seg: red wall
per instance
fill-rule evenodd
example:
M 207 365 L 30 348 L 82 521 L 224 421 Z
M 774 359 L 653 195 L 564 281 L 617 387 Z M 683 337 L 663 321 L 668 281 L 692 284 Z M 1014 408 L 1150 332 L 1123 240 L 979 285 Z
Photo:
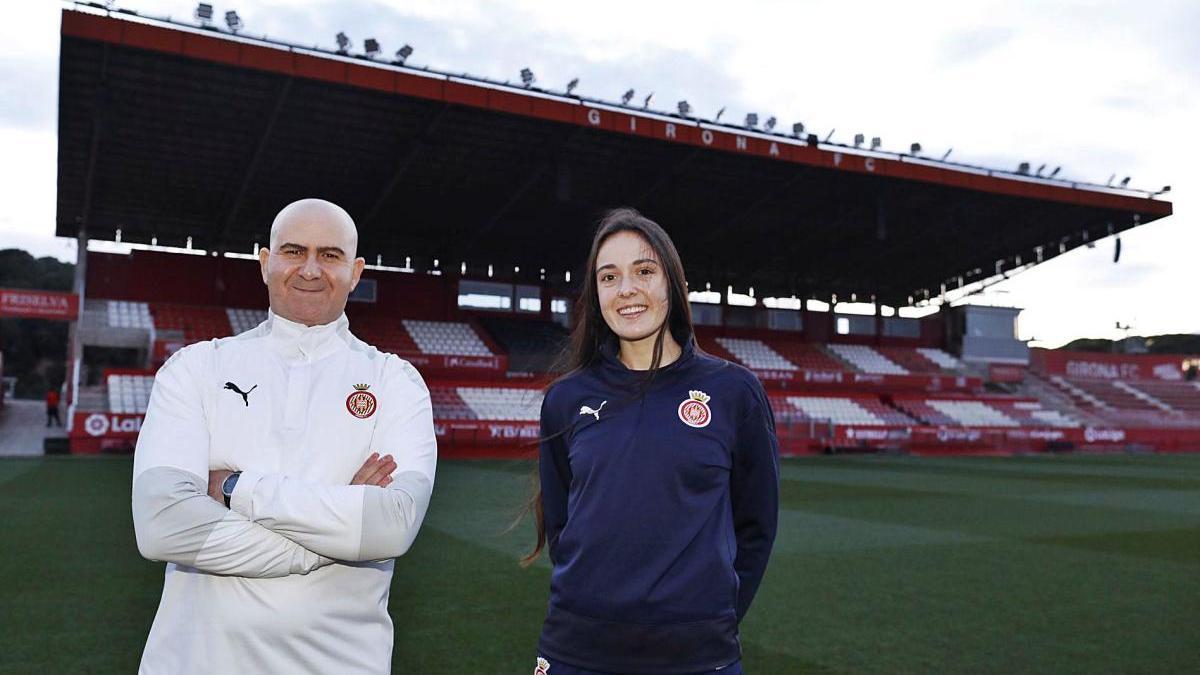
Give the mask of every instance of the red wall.
M 1182 362 L 1189 357 L 1182 355 L 1135 355 L 1039 349 L 1031 349 L 1030 354 L 1032 368 L 1040 372 L 1061 375 L 1074 378 L 1135 380 L 1140 379 L 1178 381 L 1183 380 Z

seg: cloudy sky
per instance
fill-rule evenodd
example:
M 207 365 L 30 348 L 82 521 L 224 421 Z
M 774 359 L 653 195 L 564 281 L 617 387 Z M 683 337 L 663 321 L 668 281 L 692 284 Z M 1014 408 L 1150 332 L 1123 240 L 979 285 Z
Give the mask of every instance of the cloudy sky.
M 1076 337 L 1122 337 L 1115 323 L 1131 324 L 1133 335 L 1200 331 L 1200 237 L 1196 213 L 1200 199 L 1194 160 L 1200 153 L 1200 39 L 1200 3 L 1194 1 L 1058 2 L 859 2 L 839 1 L 791 2 L 501 1 L 240 0 L 213 3 L 219 15 L 236 8 L 245 23 L 245 33 L 334 48 L 334 34 L 343 30 L 357 43 L 374 36 L 388 54 L 406 42 L 415 47 L 410 63 L 516 81 L 521 67 L 531 67 L 542 87 L 559 88 L 580 77 L 578 93 L 614 100 L 631 87 L 664 109 L 685 98 L 706 118 L 727 106 L 726 119 L 739 120 L 748 112 L 777 116 L 786 128 L 794 121 L 846 143 L 858 132 L 883 137 L 885 149 L 902 150 L 915 140 L 936 157 L 953 146 L 953 159 L 1009 169 L 1024 161 L 1061 167 L 1066 179 L 1104 183 L 1114 174 L 1132 177 L 1131 186 L 1155 190 L 1169 183 L 1176 215 L 1124 235 L 1121 262 L 1112 264 L 1113 241 L 1078 250 L 1012 278 L 975 300 L 1022 307 L 1021 337 L 1054 347 Z M 74 242 L 54 239 L 59 2 L 40 0 L 7 5 L 0 28 L 0 185 L 0 248 L 13 246 L 74 260 Z M 115 4 L 148 14 L 190 20 L 196 3 L 183 0 L 122 0 Z

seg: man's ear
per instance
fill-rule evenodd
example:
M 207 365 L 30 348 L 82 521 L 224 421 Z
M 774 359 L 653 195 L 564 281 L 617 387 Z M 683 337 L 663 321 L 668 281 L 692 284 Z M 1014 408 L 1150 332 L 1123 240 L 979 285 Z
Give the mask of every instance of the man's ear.
M 260 268 L 262 279 L 264 284 L 267 284 L 268 273 L 267 271 L 270 252 L 268 247 L 259 247 L 258 256 L 260 264 Z
M 353 265 L 351 292 L 356 288 L 358 284 L 365 265 L 365 258 L 359 257 L 354 260 Z

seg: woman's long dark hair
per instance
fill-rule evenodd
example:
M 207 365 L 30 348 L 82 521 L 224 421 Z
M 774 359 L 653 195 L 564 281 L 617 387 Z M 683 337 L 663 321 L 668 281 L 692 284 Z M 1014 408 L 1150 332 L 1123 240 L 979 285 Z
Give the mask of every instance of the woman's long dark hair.
M 668 289 L 668 304 L 666 317 L 656 333 L 651 363 L 641 392 L 649 386 L 661 365 L 666 334 L 669 329 L 676 343 L 683 346 L 692 340 L 694 332 L 682 263 L 673 241 L 663 228 L 634 209 L 625 207 L 608 211 L 599 222 L 583 271 L 581 289 L 575 305 L 574 322 L 567 348 L 559 362 L 559 369 L 565 373 L 549 384 L 547 390 L 559 381 L 593 365 L 601 359 L 601 345 L 617 338 L 603 318 L 599 301 L 596 274 L 598 251 L 608 238 L 620 232 L 632 232 L 640 236 L 653 251 L 666 277 Z M 525 510 L 534 514 L 537 539 L 535 549 L 520 560 L 523 567 L 530 565 L 539 557 L 546 544 L 546 538 L 541 487 L 537 485 Z M 551 438 L 567 431 L 563 429 L 551 434 Z

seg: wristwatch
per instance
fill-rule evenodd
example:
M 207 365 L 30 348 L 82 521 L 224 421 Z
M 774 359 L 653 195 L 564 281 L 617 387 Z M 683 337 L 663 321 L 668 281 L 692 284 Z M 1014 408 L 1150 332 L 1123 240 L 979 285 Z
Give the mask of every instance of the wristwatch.
M 224 499 L 225 506 L 229 508 L 232 495 L 240 476 L 241 472 L 234 472 L 225 479 L 222 484 L 221 489 Z

